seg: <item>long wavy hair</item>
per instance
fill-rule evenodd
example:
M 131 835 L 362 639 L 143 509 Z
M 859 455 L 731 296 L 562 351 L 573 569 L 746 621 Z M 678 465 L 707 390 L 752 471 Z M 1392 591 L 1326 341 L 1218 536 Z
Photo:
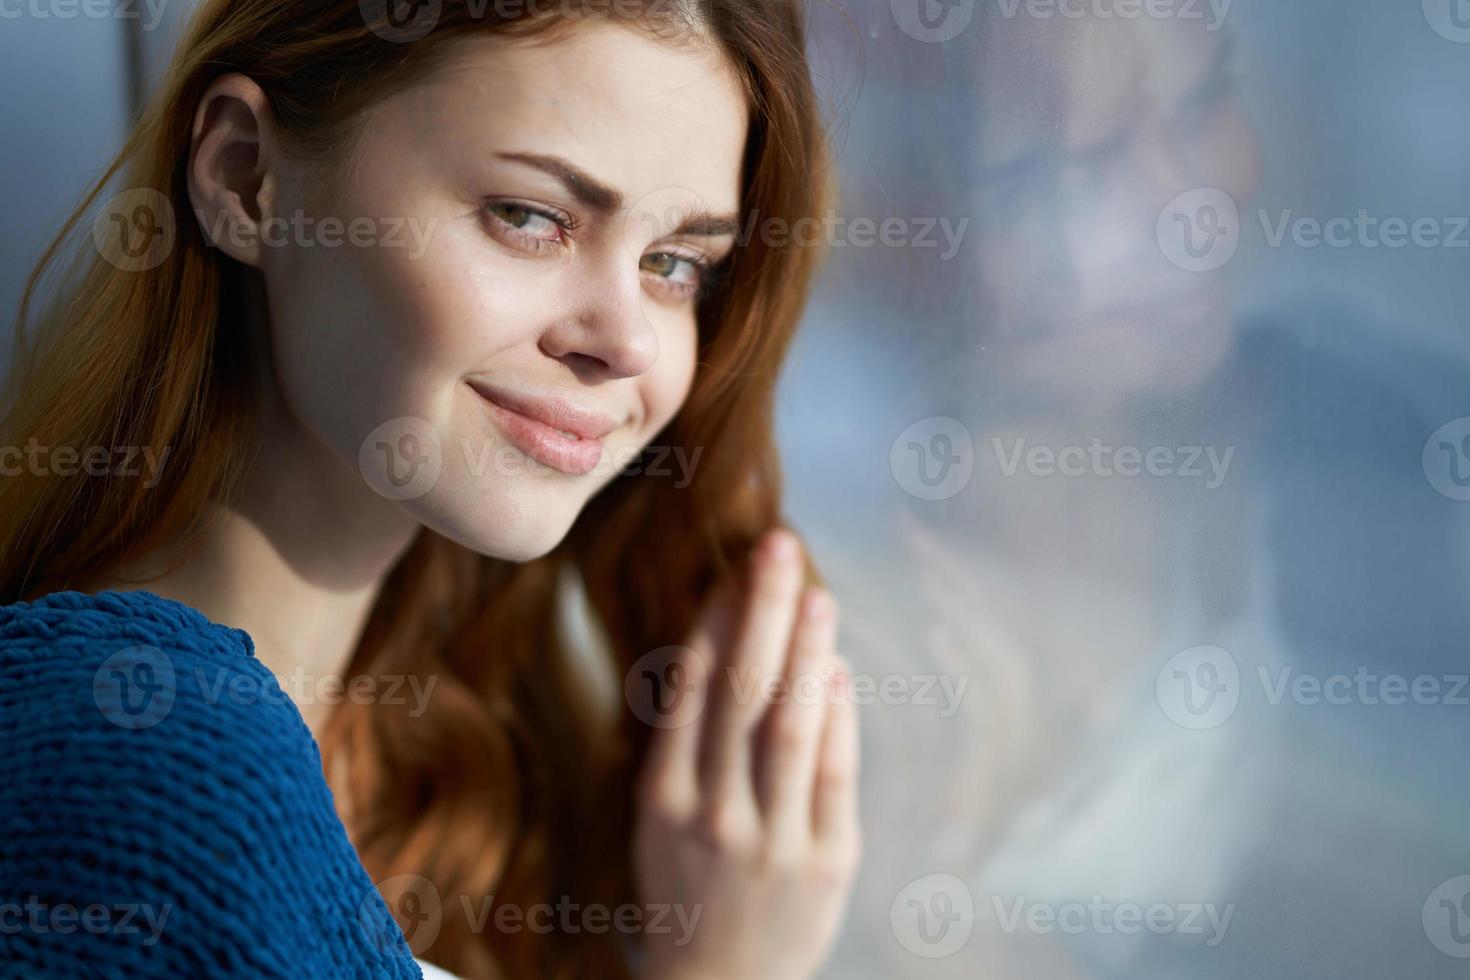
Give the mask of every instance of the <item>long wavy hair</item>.
M 339 703 L 322 731 L 323 762 L 362 860 L 375 881 L 406 873 L 428 879 L 448 904 L 464 896 L 527 908 L 560 900 L 610 908 L 637 900 L 630 855 L 636 774 L 651 729 L 594 678 L 557 626 L 566 573 L 579 582 L 615 689 L 640 655 L 684 640 L 709 590 L 734 574 L 758 534 L 781 521 L 779 465 L 773 438 L 773 389 L 821 256 L 819 249 L 752 237 L 741 241 L 698 311 L 698 366 L 691 394 L 657 443 L 702 454 L 687 486 L 625 471 L 590 502 L 565 540 L 545 557 L 519 564 L 482 556 L 424 528 L 391 571 L 345 674 L 438 677 L 428 708 L 417 719 L 390 703 Z M 350 143 L 358 111 L 424 75 L 451 41 L 486 32 L 523 36 L 570 28 L 583 3 L 456 3 L 419 5 L 438 14 L 429 32 L 405 44 L 397 0 L 324 2 L 209 0 L 195 15 L 168 72 L 121 150 L 78 205 L 30 275 L 18 312 L 12 382 L 0 428 L 5 445 L 144 447 L 171 454 L 156 486 L 132 477 L 27 472 L 0 481 L 0 602 L 19 601 L 74 586 L 176 540 L 198 540 L 213 504 L 233 500 L 243 477 L 253 409 L 246 317 L 264 287 L 258 273 L 211 248 L 192 214 L 185 181 L 193 115 L 206 86 L 223 73 L 242 72 L 261 86 L 286 137 L 327 164 Z M 827 142 L 805 52 L 808 13 L 800 0 L 648 0 L 631 21 L 670 39 L 700 33 L 716 42 L 745 84 L 750 125 L 742 172 L 742 212 L 788 222 L 822 215 L 832 198 Z M 445 915 L 438 938 L 421 955 L 466 976 L 625 977 L 629 952 L 616 932 L 475 929 L 467 917 Z M 87 215 L 114 183 L 162 195 L 179 219 L 165 254 L 143 272 L 104 257 L 110 240 Z

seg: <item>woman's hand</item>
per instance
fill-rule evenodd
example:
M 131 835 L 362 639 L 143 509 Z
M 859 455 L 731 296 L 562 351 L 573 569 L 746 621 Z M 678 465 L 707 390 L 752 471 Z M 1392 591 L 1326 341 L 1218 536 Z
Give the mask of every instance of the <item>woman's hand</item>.
M 694 716 L 655 731 L 639 786 L 640 799 L 634 847 L 637 874 L 645 905 L 673 905 L 672 930 L 646 936 L 648 980 L 806 980 L 826 958 L 841 923 L 861 849 L 857 810 L 857 711 L 846 691 L 847 665 L 835 654 L 836 601 L 821 587 L 804 587 L 800 544 L 789 530 L 768 532 L 755 551 L 751 580 L 743 596 L 716 592 L 678 661 L 682 700 L 695 706 Z

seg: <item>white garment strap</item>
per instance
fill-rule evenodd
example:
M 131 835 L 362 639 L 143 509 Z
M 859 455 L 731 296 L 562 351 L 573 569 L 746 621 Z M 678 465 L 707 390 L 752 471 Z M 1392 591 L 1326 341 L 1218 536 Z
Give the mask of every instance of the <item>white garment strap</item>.
M 461 979 L 438 967 L 421 960 L 416 959 L 415 962 L 422 968 L 424 980 L 459 980 Z

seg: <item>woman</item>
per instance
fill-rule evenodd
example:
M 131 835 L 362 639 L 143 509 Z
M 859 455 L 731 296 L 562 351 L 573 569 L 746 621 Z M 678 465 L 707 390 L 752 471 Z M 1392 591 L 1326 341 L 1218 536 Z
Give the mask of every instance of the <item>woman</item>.
M 1232 860 L 1249 851 L 1265 759 L 1281 757 L 1273 732 L 1263 726 L 1227 725 L 1195 740 L 1160 711 L 1154 677 L 1170 655 L 1199 644 L 1262 650 L 1249 558 L 1255 551 L 1247 491 L 1260 477 L 1245 419 L 1263 399 L 1220 381 L 1238 340 L 1225 273 L 1191 273 L 1170 262 L 1158 239 L 1158 216 L 1173 198 L 1197 186 L 1224 189 L 1246 210 L 1256 178 L 1257 141 L 1234 89 L 1231 33 L 1192 19 L 1005 16 L 999 5 L 977 5 L 960 63 L 896 60 L 880 67 L 893 90 L 927 93 L 913 130 L 957 132 L 950 152 L 887 132 L 891 117 L 870 119 L 875 173 L 891 175 L 852 211 L 903 200 L 917 214 L 971 214 L 969 233 L 956 259 L 897 267 L 876 250 L 851 255 L 841 270 L 858 282 L 886 276 L 893 310 L 819 308 L 808 328 L 868 329 L 875 362 L 903 358 L 868 454 L 899 446 L 889 484 L 863 499 L 873 533 L 844 540 L 810 529 L 844 607 L 844 623 L 865 673 L 922 676 L 932 682 L 930 704 L 866 717 L 867 771 L 903 771 L 910 792 L 873 801 L 863 817 L 873 839 L 909 841 L 866 869 L 889 899 L 855 908 L 847 956 L 872 958 L 886 977 L 1074 977 L 1178 972 L 1168 940 L 1146 933 L 1101 935 L 1005 928 L 1018 901 L 1059 907 L 1097 895 L 1116 904 L 1185 895 L 1222 906 L 1235 897 Z M 1191 476 L 1119 475 L 1111 454 L 1094 469 L 1092 447 L 1202 447 Z M 974 910 L 968 942 L 940 963 L 914 956 L 946 950 L 924 906 Z M 887 326 L 901 311 L 940 332 L 924 344 L 894 344 Z M 948 474 L 949 499 L 923 499 L 924 476 Z M 899 435 L 911 422 L 955 419 L 966 442 L 940 427 Z M 893 500 L 889 520 L 871 521 L 874 498 Z M 866 391 L 837 414 L 884 400 Z M 1181 853 L 1176 834 L 1213 846 Z M 821 390 L 820 369 L 791 391 Z M 1251 756 L 1240 745 L 1270 745 L 1273 755 Z M 944 453 L 969 462 L 946 470 Z M 1187 448 L 1173 463 L 1188 474 Z
M 818 967 L 835 937 L 860 849 L 855 808 L 856 718 L 840 687 L 835 607 L 779 518 L 779 476 L 771 431 L 772 389 L 818 259 L 813 250 L 735 238 L 746 214 L 790 223 L 826 208 L 824 140 L 805 60 L 800 6 L 787 0 L 419 6 L 407 20 L 396 3 L 242 4 L 218 0 L 200 12 L 162 88 L 118 157 L 33 273 L 25 298 L 4 443 L 33 448 L 30 463 L 0 483 L 0 719 L 5 738 L 0 863 L 3 902 L 42 909 L 5 943 L 6 957 L 32 971 L 139 976 L 418 976 L 410 951 L 465 976 L 805 977 Z M 117 928 L 55 929 L 56 910 L 131 905 L 153 911 L 154 931 Z M 581 589 L 607 656 L 578 657 L 562 630 L 570 584 Z M 83 215 L 119 172 L 126 178 L 69 267 L 60 263 Z M 31 332 L 32 295 L 56 269 L 72 277 Z M 538 929 L 530 912 L 571 905 L 604 915 Z M 647 927 L 608 928 L 609 914 L 635 903 Z M 397 902 L 394 928 L 372 881 Z M 615 702 L 624 676 L 632 712 Z

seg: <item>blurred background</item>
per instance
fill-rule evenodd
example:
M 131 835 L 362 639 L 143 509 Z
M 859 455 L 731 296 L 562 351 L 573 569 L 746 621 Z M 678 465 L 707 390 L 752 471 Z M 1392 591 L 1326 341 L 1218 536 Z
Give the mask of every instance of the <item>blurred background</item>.
M 811 51 L 839 169 L 842 200 L 822 230 L 833 248 L 782 387 L 780 426 L 791 514 L 839 596 L 863 719 L 865 860 L 841 944 L 825 975 L 835 978 L 1442 978 L 1470 976 L 1470 338 L 1470 1 L 1456 0 L 846 0 L 812 5 Z M 80 4 L 27 0 L 0 8 L 4 172 L 12 182 L 12 215 L 0 244 L 0 301 L 13 311 L 26 273 L 81 192 L 121 142 L 134 106 L 158 76 L 190 6 L 181 0 Z

